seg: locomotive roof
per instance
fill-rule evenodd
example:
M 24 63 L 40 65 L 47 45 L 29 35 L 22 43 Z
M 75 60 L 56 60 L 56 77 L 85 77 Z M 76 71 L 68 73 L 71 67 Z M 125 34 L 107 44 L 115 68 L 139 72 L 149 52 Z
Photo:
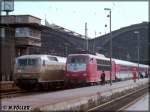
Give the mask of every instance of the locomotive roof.
M 40 54 L 33 54 L 29 55 L 25 55 L 17 57 L 16 59 L 19 59 L 28 58 L 26 57 L 31 58 L 40 58 L 44 59 L 48 57 L 46 56 L 56 57 L 59 62 L 63 62 L 66 61 L 66 58 L 64 57 L 52 55 Z
M 106 58 L 106 57 L 101 55 L 97 56 L 93 55 L 88 55 L 92 58 L 94 58 L 104 60 L 110 61 L 110 58 Z
M 29 55 L 23 55 L 16 58 L 22 58 L 29 57 L 33 58 L 32 57 L 36 58 L 37 56 L 37 58 L 40 57 L 48 56 L 57 57 L 61 57 L 59 56 L 52 55 L 40 54 L 33 54 Z
M 90 54 L 71 54 L 68 56 L 89 56 L 90 58 L 94 58 L 98 59 L 107 60 L 109 61 L 111 59 L 104 57 L 106 56 L 100 55 L 102 56 L 98 56 Z

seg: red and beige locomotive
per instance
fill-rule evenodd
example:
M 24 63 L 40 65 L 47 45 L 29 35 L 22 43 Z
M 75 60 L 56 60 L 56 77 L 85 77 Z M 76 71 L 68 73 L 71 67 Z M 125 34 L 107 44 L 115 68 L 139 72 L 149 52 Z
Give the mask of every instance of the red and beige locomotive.
M 58 56 L 50 55 L 44 55 L 40 54 L 38 55 L 27 55 L 21 56 L 16 58 L 15 71 L 15 82 L 17 86 L 23 89 L 32 89 L 38 86 L 38 87 L 43 88 L 52 88 L 56 86 L 60 86 L 63 85 L 64 81 L 65 66 L 66 62 L 66 58 Z

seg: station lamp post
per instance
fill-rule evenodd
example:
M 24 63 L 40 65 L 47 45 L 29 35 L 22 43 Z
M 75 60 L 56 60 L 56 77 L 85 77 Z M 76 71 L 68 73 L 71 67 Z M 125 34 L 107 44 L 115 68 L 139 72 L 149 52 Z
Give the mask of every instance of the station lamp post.
M 110 26 L 109 24 L 110 30 L 110 48 L 109 52 L 110 56 L 110 69 L 111 67 L 110 72 L 110 85 L 112 85 L 112 39 L 111 26 L 111 9 L 109 8 L 104 8 L 104 10 L 109 11 L 109 15 L 106 17 L 109 17 L 110 22 L 109 20 Z
M 65 43 L 65 54 L 67 58 L 68 52 L 68 43 Z
M 85 48 L 87 51 L 88 53 L 89 44 L 88 46 L 88 41 L 87 30 L 88 30 L 87 27 L 87 21 L 85 24 L 85 41 L 86 39 L 85 47 L 87 48 Z
M 93 55 L 95 52 L 95 44 L 96 34 L 96 30 L 95 32 L 95 38 L 93 40 Z
M 138 73 L 138 80 L 139 78 L 139 61 L 140 55 L 139 48 L 139 44 L 140 40 L 139 42 L 140 38 L 140 32 L 138 31 L 134 31 L 135 35 L 136 33 L 137 39 L 137 52 L 138 58 L 137 56 L 138 60 L 138 71 L 137 69 Z

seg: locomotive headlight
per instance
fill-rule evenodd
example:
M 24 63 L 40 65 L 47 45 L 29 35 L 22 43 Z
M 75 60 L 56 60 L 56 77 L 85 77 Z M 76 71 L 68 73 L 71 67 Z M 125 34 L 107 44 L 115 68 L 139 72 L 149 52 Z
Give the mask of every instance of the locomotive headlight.
M 84 72 L 83 76 L 87 76 L 86 72 L 85 74 Z
M 20 73 L 21 71 L 21 69 L 19 69 L 16 71 Z

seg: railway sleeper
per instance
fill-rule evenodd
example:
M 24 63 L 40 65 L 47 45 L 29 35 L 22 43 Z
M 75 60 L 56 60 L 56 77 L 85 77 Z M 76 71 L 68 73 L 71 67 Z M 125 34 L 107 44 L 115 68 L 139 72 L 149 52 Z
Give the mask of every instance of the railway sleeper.
M 64 82 L 63 81 L 57 82 L 58 81 L 54 82 L 43 82 L 38 84 L 38 89 L 43 90 L 56 90 L 64 87 Z
M 121 91 L 111 91 L 113 92 L 109 94 L 109 91 L 107 95 L 107 92 L 102 93 L 104 94 L 98 93 L 97 93 L 91 96 L 83 97 L 75 99 L 74 99 L 67 101 L 62 102 L 55 104 L 47 106 L 43 108 L 41 108 L 38 110 L 45 111 L 47 110 L 52 111 L 50 110 L 55 111 L 61 111 L 59 110 L 64 111 L 65 110 L 72 111 L 86 111 L 84 112 L 90 111 L 97 106 L 101 105 L 105 105 L 105 103 L 112 101 L 114 98 L 114 100 L 119 97 L 126 95 L 128 93 L 130 93 L 136 90 L 142 89 L 142 88 L 147 86 L 147 84 L 142 84 L 144 85 L 140 85 L 137 87 L 134 86 L 129 88 L 126 88 L 126 90 L 121 89 Z
M 110 96 L 99 96 L 97 100 L 98 101 L 93 101 L 89 100 L 88 105 L 87 103 L 88 107 L 87 110 L 84 111 L 89 111 L 90 112 L 92 108 L 93 108 L 97 106 L 102 105 L 112 100 L 125 95 L 128 93 L 130 93 L 140 88 L 146 87 L 144 86 L 146 85 L 141 85 L 141 86 L 133 88 L 119 92 L 112 93 Z

